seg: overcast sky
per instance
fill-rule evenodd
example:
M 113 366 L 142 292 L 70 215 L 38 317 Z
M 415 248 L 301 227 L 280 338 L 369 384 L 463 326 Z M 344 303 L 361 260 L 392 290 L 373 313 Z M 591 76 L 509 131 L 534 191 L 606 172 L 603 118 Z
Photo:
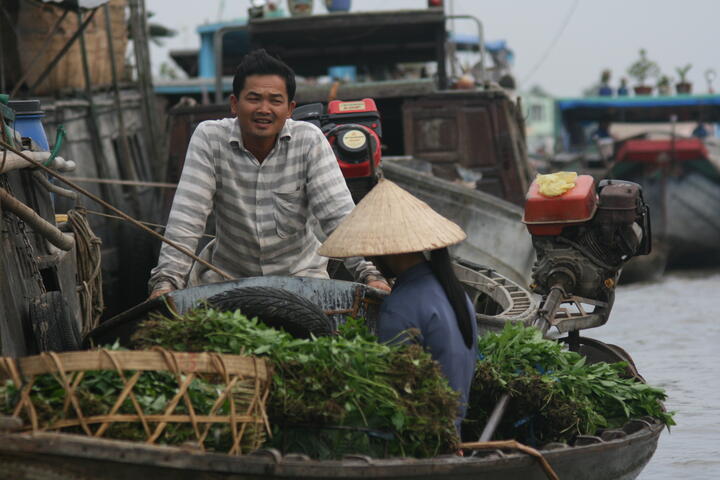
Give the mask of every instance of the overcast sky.
M 514 73 L 522 89 L 537 84 L 557 96 L 579 96 L 583 89 L 595 82 L 604 68 L 612 69 L 614 85 L 638 55 L 639 48 L 646 48 L 649 58 L 657 62 L 663 72 L 677 79 L 676 67 L 692 63 L 688 77 L 694 84 L 694 93 L 706 93 L 705 71 L 712 68 L 720 73 L 720 0 L 493 0 L 446 0 L 446 12 L 452 6 L 454 13 L 474 15 L 483 22 L 487 40 L 505 39 L 515 53 Z M 194 29 L 200 24 L 246 17 L 249 0 L 205 0 L 201 2 L 182 0 L 146 0 L 147 9 L 155 13 L 154 21 L 179 30 L 177 37 L 167 40 L 164 48 L 153 47 L 151 54 L 154 66 L 169 60 L 168 49 L 199 47 L 199 38 Z M 425 8 L 427 0 L 352 0 L 352 11 Z M 455 30 L 465 33 L 475 33 L 473 23 L 458 21 Z M 325 13 L 323 0 L 315 0 L 315 13 Z M 720 91 L 720 78 L 714 82 L 716 91 Z

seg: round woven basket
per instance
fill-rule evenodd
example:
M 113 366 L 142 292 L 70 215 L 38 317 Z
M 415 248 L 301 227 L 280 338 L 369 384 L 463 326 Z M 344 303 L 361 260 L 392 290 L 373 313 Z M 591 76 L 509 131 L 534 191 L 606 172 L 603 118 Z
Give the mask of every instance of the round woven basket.
M 157 348 L 151 351 L 130 351 L 98 350 L 57 354 L 53 352 L 17 359 L 6 357 L 0 358 L 0 410 L 23 420 L 27 431 L 62 431 L 97 437 L 128 439 L 153 444 L 192 444 L 200 450 L 211 449 L 237 455 L 258 449 L 270 432 L 265 406 L 270 387 L 271 371 L 265 360 L 253 357 L 207 353 L 179 353 Z M 155 386 L 163 388 L 172 394 L 151 396 Z M 52 399 L 48 399 L 48 391 L 54 392 Z

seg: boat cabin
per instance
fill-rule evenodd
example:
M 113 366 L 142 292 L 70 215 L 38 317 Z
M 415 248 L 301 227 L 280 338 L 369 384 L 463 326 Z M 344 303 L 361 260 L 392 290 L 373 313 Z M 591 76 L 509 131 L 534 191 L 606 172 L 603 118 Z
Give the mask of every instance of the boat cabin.
M 638 140 L 662 141 L 669 142 L 672 137 L 679 139 L 696 138 L 704 143 L 717 137 L 717 124 L 720 120 L 720 95 L 709 94 L 705 95 L 683 95 L 659 97 L 644 96 L 628 97 L 563 98 L 556 100 L 556 115 L 555 136 L 560 149 L 551 163 L 551 169 L 561 169 L 569 163 L 578 165 L 583 170 L 595 171 L 599 174 L 609 166 L 610 162 L 632 160 L 627 155 L 628 150 L 645 150 L 641 144 L 631 145 Z M 657 154 L 664 144 L 660 143 L 651 148 Z M 695 159 L 707 157 L 698 153 Z M 670 143 L 663 151 L 671 151 Z M 681 148 L 681 143 L 676 143 L 674 148 Z
M 591 174 L 597 178 L 620 178 L 641 184 L 652 218 L 653 253 L 646 264 L 636 269 L 632 261 L 624 271 L 624 278 L 647 280 L 660 275 L 666 266 L 688 267 L 720 263 L 720 227 L 715 214 L 720 206 L 720 144 L 717 125 L 720 120 L 720 94 L 697 95 L 573 98 L 556 100 L 556 135 L 563 147 L 563 151 L 556 153 L 548 168 L 552 170 L 575 170 Z
M 230 92 L 234 67 L 225 62 L 238 60 L 237 45 L 230 46 L 226 40 L 232 36 L 250 49 L 263 48 L 279 56 L 293 68 L 298 76 L 296 102 L 301 105 L 338 99 L 348 101 L 372 98 L 375 102 L 382 121 L 382 153 L 384 157 L 398 157 L 420 161 L 428 172 L 445 179 L 466 184 L 519 205 L 523 203 L 530 176 L 527 160 L 523 119 L 518 104 L 501 88 L 480 77 L 464 89 L 458 89 L 457 78 L 452 77 L 452 62 L 446 49 L 448 18 L 441 9 L 431 8 L 420 10 L 338 13 L 305 17 L 252 19 L 246 24 L 217 28 L 213 34 L 215 85 L 208 84 L 208 78 L 185 81 L 184 85 L 195 90 L 183 90 L 178 82 L 159 84 L 155 89 L 171 106 L 180 100 L 182 93 L 194 93 L 203 103 L 213 91 L 215 104 L 180 106 L 169 109 L 172 138 L 167 181 L 177 181 L 189 138 L 195 126 L 203 120 L 230 116 L 227 99 Z M 480 56 L 478 75 L 485 75 L 482 66 L 485 55 L 481 36 L 477 50 Z M 208 69 L 201 51 L 197 70 L 206 74 Z M 328 72 L 340 72 L 339 79 L 328 80 Z

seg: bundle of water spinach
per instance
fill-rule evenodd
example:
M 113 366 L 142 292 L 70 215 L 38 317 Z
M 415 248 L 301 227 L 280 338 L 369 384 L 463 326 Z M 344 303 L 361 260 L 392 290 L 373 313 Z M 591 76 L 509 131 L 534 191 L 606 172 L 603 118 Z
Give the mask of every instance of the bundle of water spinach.
M 513 438 L 527 444 L 538 446 L 557 441 L 571 442 L 579 434 L 595 434 L 601 428 L 619 428 L 631 418 L 649 416 L 659 419 L 668 426 L 674 425 L 673 414 L 665 410 L 661 402 L 666 398 L 664 391 L 627 376 L 625 363 L 587 363 L 585 357 L 570 351 L 563 345 L 555 341 L 544 339 L 537 329 L 508 324 L 501 332 L 488 334 L 479 339 L 479 359 L 471 392 L 469 408 L 463 428 L 463 439 L 476 440 L 487 421 L 490 413 L 502 394 L 510 392 L 510 403 L 495 434 L 495 438 Z
M 430 355 L 416 345 L 387 345 L 379 343 L 360 319 L 349 319 L 335 336 L 299 340 L 282 331 L 276 330 L 236 312 L 223 312 L 202 308 L 175 318 L 156 317 L 144 322 L 133 337 L 133 349 L 159 346 L 178 351 L 206 351 L 267 357 L 274 366 L 273 383 L 267 408 L 274 435 L 265 444 L 287 452 L 304 453 L 318 459 L 338 458 L 347 453 L 358 453 L 379 457 L 396 456 L 429 457 L 455 451 L 458 443 L 454 422 L 458 399 Z

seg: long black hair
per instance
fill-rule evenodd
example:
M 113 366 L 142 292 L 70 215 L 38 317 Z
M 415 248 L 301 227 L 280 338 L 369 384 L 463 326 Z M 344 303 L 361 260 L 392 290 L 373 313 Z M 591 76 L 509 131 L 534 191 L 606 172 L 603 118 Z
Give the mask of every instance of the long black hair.
M 430 251 L 430 263 L 432 271 L 444 290 L 455 313 L 459 329 L 463 337 L 465 345 L 470 349 L 473 344 L 473 336 L 472 319 L 468 310 L 468 302 L 466 293 L 462 285 L 455 274 L 452 266 L 450 257 L 447 247 Z

